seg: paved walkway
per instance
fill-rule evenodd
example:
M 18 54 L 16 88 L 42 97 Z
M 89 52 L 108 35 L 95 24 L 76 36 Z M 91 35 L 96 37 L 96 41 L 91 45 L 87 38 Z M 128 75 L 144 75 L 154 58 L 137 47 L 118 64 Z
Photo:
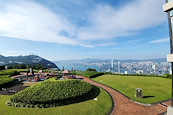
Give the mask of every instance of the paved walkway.
M 109 92 L 113 98 L 115 106 L 114 107 L 114 111 L 113 109 L 112 115 L 164 115 L 161 113 L 164 113 L 167 109 L 166 107 L 161 104 L 158 104 L 149 106 L 136 103 L 132 101 L 120 93 L 115 90 L 111 88 L 96 82 L 92 81 L 92 80 L 87 78 L 83 76 L 79 76 L 82 78 L 86 81 L 91 83 L 92 84 L 103 88 Z

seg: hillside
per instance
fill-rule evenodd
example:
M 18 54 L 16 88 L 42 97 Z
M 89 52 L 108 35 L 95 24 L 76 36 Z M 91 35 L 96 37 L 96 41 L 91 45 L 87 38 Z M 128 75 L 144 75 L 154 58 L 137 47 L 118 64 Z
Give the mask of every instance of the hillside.
M 5 66 L 9 65 L 22 64 L 26 64 L 31 65 L 40 64 L 48 68 L 58 68 L 54 63 L 43 58 L 39 56 L 35 55 L 21 56 L 10 56 L 6 57 L 2 55 L 0 55 L 0 65 L 5 65 Z

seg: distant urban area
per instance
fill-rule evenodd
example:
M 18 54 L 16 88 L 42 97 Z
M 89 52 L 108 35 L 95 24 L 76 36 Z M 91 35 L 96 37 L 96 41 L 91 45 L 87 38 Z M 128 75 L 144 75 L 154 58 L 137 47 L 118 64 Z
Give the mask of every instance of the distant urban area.
M 75 70 L 80 71 L 84 71 L 88 68 L 93 68 L 100 72 L 106 71 L 109 72 L 125 74 L 131 73 L 144 74 L 152 74 L 163 75 L 167 73 L 170 73 L 170 63 L 166 62 L 166 60 L 165 58 L 161 58 L 162 59 L 139 60 L 118 60 L 108 59 L 104 60 L 98 59 L 92 59 L 74 60 L 70 60 L 56 61 L 55 64 L 61 69 Z
M 170 68 L 170 63 L 167 62 L 166 58 L 153 59 L 143 60 L 126 60 L 106 59 L 94 59 L 90 58 L 77 60 L 66 60 L 56 61 L 52 62 L 45 59 L 41 57 L 36 55 L 20 56 L 13 57 L 11 56 L 7 57 L 0 55 L 0 65 L 9 66 L 19 64 L 30 64 L 28 65 L 40 64 L 46 67 L 47 68 L 57 68 L 60 70 L 67 70 L 82 71 L 86 71 L 86 69 L 91 68 L 95 69 L 99 72 L 110 72 L 120 74 L 129 74 L 133 73 L 142 74 L 150 74 L 163 75 L 169 73 L 170 73 L 171 69 Z

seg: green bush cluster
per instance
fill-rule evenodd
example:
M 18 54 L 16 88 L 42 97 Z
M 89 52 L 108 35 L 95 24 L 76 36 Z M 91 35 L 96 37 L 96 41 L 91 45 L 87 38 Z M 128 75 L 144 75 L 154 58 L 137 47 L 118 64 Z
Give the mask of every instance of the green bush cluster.
M 9 76 L 19 75 L 21 73 L 18 71 L 13 69 L 9 70 L 11 69 L 7 70 L 4 70 L 0 71 L 0 75 L 11 75 Z
M 45 107 L 51 107 L 69 104 L 77 101 L 82 97 L 88 94 L 93 89 L 93 85 L 90 84 L 84 81 L 78 80 L 49 80 L 25 89 L 17 93 L 11 97 L 9 103 L 8 101 L 7 105 L 14 106 L 23 106 L 27 107 L 27 106 L 32 108 L 37 106 L 38 107 L 40 108 Z
M 0 66 L 0 70 L 5 70 L 5 66 Z
M 14 78 L 10 78 L 9 75 L 2 75 L 4 76 L 0 76 L 0 86 L 7 83 L 11 82 L 15 79 Z
M 48 68 L 41 64 L 33 64 L 35 65 L 27 64 L 17 64 L 15 65 L 8 66 L 8 69 L 27 69 L 31 67 L 31 68 L 39 70 L 42 69 L 40 70 L 45 69 L 46 69 Z
M 89 68 L 85 70 L 88 71 L 96 71 L 97 73 L 97 70 L 93 68 Z
M 109 72 L 105 72 L 105 74 L 112 75 L 126 76 L 139 76 L 152 77 L 164 77 L 162 75 L 150 74 L 135 74 L 131 73 L 127 74 L 117 74 Z
M 79 72 L 75 74 L 86 76 L 84 77 L 93 78 L 100 76 L 105 74 L 103 72 L 91 71 L 84 71 L 82 72 L 79 73 Z
M 0 88 L 6 87 L 6 86 L 11 84 L 16 80 L 14 78 L 10 78 L 10 75 L 0 75 Z
M 163 78 L 172 78 L 172 75 L 170 74 L 165 74 L 164 73 Z

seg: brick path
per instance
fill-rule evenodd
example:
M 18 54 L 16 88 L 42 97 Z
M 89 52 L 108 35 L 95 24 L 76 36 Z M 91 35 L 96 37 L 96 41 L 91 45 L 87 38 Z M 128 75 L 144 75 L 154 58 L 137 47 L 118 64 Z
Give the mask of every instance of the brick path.
M 114 107 L 114 111 L 113 109 L 112 115 L 164 115 L 161 113 L 164 113 L 167 109 L 166 107 L 160 104 L 153 105 L 149 106 L 136 103 L 132 101 L 120 93 L 115 90 L 111 88 L 96 82 L 92 81 L 92 80 L 87 78 L 83 76 L 79 76 L 82 78 L 86 81 L 91 83 L 92 84 L 103 88 L 109 92 L 113 98 L 115 106 Z

